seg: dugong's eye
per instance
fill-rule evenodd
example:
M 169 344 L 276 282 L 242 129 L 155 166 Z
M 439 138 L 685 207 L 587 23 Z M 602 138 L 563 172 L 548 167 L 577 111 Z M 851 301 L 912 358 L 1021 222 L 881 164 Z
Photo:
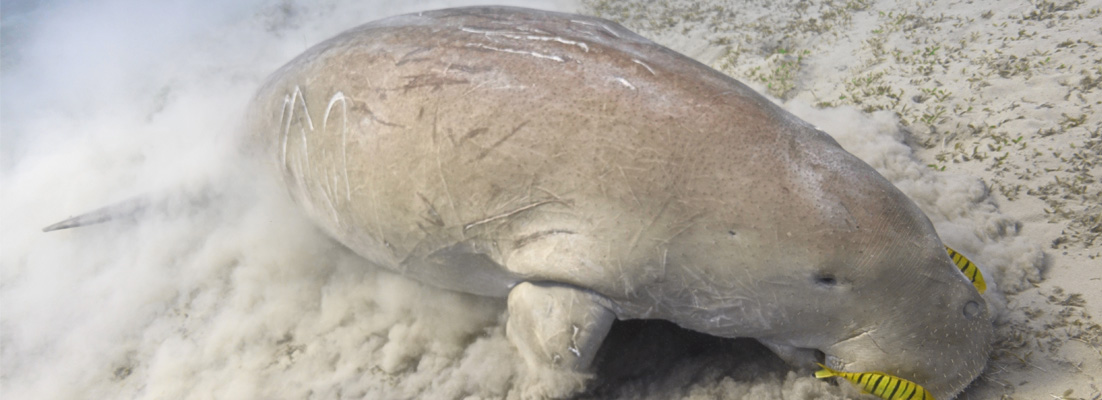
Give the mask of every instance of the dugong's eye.
M 968 301 L 965 305 L 963 309 L 963 313 L 965 317 L 970 319 L 978 316 L 980 312 L 980 306 L 977 302 L 973 301 Z
M 827 287 L 832 287 L 837 285 L 838 281 L 833 275 L 824 273 L 820 273 L 815 275 L 814 279 L 816 284 Z

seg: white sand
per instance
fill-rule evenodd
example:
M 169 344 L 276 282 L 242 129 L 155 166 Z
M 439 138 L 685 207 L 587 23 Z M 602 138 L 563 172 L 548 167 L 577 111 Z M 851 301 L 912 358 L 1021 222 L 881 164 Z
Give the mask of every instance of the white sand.
M 513 394 L 518 361 L 503 332 L 503 302 L 436 290 L 372 268 L 321 236 L 270 187 L 233 173 L 229 146 L 246 102 L 262 78 L 308 46 L 353 26 L 388 15 L 478 2 L 426 1 L 398 7 L 383 1 L 256 1 L 179 6 L 104 0 L 91 4 L 56 2 L 36 7 L 3 3 L 0 163 L 0 394 L 5 398 L 497 398 Z M 973 258 L 994 285 L 989 297 L 1000 311 L 997 346 L 987 371 L 960 399 L 1102 398 L 1102 330 L 1097 320 L 1102 302 L 1102 191 L 1099 166 L 1102 147 L 1102 54 L 1102 0 L 1075 2 L 978 1 L 944 0 L 925 2 L 596 2 L 512 2 L 542 8 L 599 13 L 777 96 L 787 108 L 834 135 L 850 151 L 869 162 L 920 204 L 947 243 Z M 840 398 L 853 390 L 794 373 L 753 343 L 702 337 L 659 324 L 622 324 L 612 334 L 592 398 Z M 138 194 L 179 189 L 195 193 L 210 184 L 220 196 L 198 210 L 181 205 L 140 221 L 43 235 L 38 229 L 62 218 Z

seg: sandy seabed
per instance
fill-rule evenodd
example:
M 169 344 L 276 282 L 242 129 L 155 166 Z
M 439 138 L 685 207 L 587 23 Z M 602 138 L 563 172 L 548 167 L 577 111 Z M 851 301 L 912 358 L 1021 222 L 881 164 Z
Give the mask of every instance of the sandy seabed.
M 134 398 L 499 398 L 514 395 L 520 361 L 504 335 L 504 302 L 438 290 L 371 267 L 318 233 L 277 191 L 253 177 L 234 174 L 232 141 L 249 97 L 267 74 L 311 45 L 366 21 L 407 12 L 477 3 L 460 1 L 332 1 L 312 2 L 254 0 L 238 2 L 96 1 L 6 2 L 1 6 L 0 223 L 0 395 L 7 399 Z M 503 3 L 603 16 L 740 79 L 825 131 L 900 187 L 927 212 L 945 242 L 973 258 L 993 286 L 987 296 L 998 312 L 996 346 L 986 371 L 960 399 L 1101 399 L 1102 329 L 1097 319 L 1102 303 L 1102 115 L 1102 1 L 779 1 L 516 1 Z M 835 399 L 854 395 L 852 390 L 794 372 L 751 340 L 717 340 L 660 322 L 618 323 L 599 357 L 591 398 Z M 170 204 L 145 219 L 48 234 L 39 229 L 60 219 L 136 195 L 167 192 L 208 193 L 210 198 Z

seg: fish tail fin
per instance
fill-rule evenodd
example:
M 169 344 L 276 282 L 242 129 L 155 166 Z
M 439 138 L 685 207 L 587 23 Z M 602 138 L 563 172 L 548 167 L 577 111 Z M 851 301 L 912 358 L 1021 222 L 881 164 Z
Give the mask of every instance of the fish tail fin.
M 836 371 L 820 363 L 816 364 L 823 369 L 815 372 L 814 376 L 817 378 L 822 379 L 837 376 Z
M 987 287 L 986 283 L 982 275 L 979 271 L 977 266 L 977 268 L 975 275 L 974 285 L 978 291 L 982 294 L 986 291 Z
M 986 290 L 987 285 L 977 265 L 972 262 L 965 256 L 946 245 L 944 246 L 953 262 L 977 289 L 979 293 L 983 294 Z

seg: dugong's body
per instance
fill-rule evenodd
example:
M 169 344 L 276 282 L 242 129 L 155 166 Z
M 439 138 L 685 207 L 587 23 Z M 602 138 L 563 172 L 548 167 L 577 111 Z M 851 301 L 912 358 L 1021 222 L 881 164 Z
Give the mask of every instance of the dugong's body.
M 395 17 L 361 26 L 313 47 L 274 74 L 256 97 L 249 119 L 251 138 L 309 216 L 333 237 L 373 263 L 439 287 L 488 296 L 509 296 L 508 335 L 531 367 L 584 372 L 613 319 L 657 318 L 717 336 L 757 338 L 794 363 L 810 363 L 821 350 L 832 367 L 852 371 L 881 371 L 917 382 L 939 398 L 951 398 L 981 371 L 993 331 L 984 299 L 952 264 L 928 219 L 908 198 L 867 165 L 842 149 L 831 137 L 787 113 L 733 79 L 607 21 L 595 18 L 512 8 L 464 8 Z

